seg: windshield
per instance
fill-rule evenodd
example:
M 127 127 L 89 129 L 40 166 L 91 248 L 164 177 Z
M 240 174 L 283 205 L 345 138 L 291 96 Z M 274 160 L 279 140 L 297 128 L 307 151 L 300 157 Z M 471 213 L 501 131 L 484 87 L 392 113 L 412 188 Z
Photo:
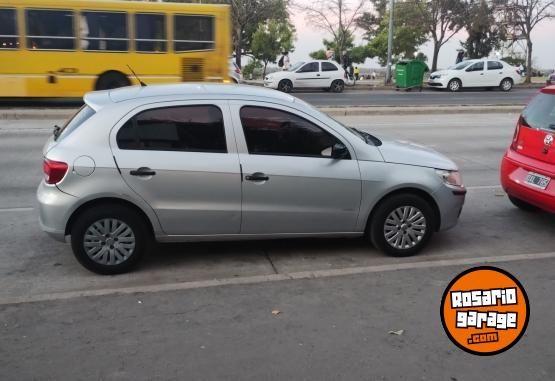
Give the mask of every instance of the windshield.
M 303 62 L 298 62 L 292 65 L 289 69 L 289 71 L 293 71 L 297 70 L 301 66 L 305 64 L 304 60 Z
M 62 127 L 54 133 L 56 141 L 61 140 L 69 135 L 83 123 L 92 116 L 95 112 L 93 109 L 86 105 L 82 106 L 78 112 Z
M 449 69 L 454 70 L 461 70 L 465 68 L 471 64 L 472 63 L 474 63 L 474 61 L 464 61 L 456 65 L 449 68 Z
M 534 128 L 546 130 L 555 130 L 555 95 L 552 94 L 540 93 L 530 102 L 522 114 L 524 124 Z

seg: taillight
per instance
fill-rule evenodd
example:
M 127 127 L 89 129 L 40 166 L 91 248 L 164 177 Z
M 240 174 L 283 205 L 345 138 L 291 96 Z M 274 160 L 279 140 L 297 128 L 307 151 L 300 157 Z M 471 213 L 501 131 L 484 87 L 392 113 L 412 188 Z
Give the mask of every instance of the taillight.
M 45 180 L 47 184 L 55 184 L 61 181 L 67 172 L 68 166 L 66 163 L 45 159 L 43 164 L 43 168 Z
M 237 74 L 241 74 L 241 70 L 237 67 L 236 66 L 235 71 Z
M 512 141 L 510 148 L 515 151 L 517 150 L 519 134 L 520 130 L 521 120 L 522 117 L 520 117 L 516 125 Z

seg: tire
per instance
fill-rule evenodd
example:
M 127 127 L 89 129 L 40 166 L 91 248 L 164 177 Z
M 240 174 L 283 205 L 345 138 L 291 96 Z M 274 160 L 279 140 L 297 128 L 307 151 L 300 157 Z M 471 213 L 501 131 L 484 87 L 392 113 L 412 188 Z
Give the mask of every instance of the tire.
M 512 204 L 518 208 L 526 212 L 538 212 L 540 209 L 535 206 L 528 203 L 522 200 L 509 195 L 508 197 Z
M 510 78 L 504 78 L 500 83 L 499 87 L 502 91 L 507 92 L 511 90 L 513 86 L 513 80 Z
M 330 91 L 334 92 L 335 93 L 339 93 L 343 92 L 345 84 L 344 81 L 340 80 L 335 80 L 331 83 L 330 87 Z
M 77 217 L 71 229 L 71 246 L 76 259 L 87 269 L 98 274 L 107 275 L 125 273 L 132 269 L 139 263 L 151 241 L 151 235 L 143 216 L 131 208 L 116 204 L 106 204 L 87 209 Z M 120 231 L 117 236 L 110 236 L 110 233 Z M 104 250 L 104 255 L 100 253 Z M 88 252 L 86 246 L 89 246 Z
M 391 196 L 380 202 L 374 211 L 367 232 L 371 241 L 375 247 L 381 250 L 390 256 L 399 257 L 411 256 L 416 254 L 426 246 L 433 233 L 435 227 L 437 223 L 432 206 L 424 199 L 416 195 L 408 193 L 402 193 Z M 398 225 L 394 224 L 396 214 Z
M 285 80 L 281 80 L 278 84 L 278 90 L 283 92 L 285 93 L 289 93 L 292 91 L 293 87 L 292 83 L 290 80 L 284 79 Z
M 106 90 L 113 89 L 126 86 L 130 86 L 131 84 L 130 80 L 123 74 L 118 72 L 112 72 L 108 72 L 101 75 L 98 79 L 95 86 L 95 90 Z
M 457 92 L 461 90 L 462 86 L 462 84 L 460 80 L 458 79 L 453 79 L 451 80 L 450 80 L 447 86 L 447 89 L 452 92 Z

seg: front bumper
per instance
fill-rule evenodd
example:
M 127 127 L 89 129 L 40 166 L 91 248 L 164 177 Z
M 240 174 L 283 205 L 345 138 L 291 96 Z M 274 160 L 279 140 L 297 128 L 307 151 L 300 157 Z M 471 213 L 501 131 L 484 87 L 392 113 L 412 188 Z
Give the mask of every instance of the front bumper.
M 441 223 L 438 230 L 440 231 L 447 230 L 455 226 L 458 222 L 464 204 L 467 191 L 465 187 L 452 187 L 447 185 L 443 185 L 433 194 L 439 209 Z
M 446 79 L 441 78 L 437 78 L 433 79 L 430 78 L 428 82 L 428 86 L 432 87 L 441 88 L 445 88 L 447 87 L 447 83 Z
M 264 87 L 276 89 L 274 88 L 277 88 L 277 82 L 272 80 L 264 80 Z
M 65 242 L 65 231 L 70 212 L 75 204 L 78 200 L 77 198 L 61 191 L 56 186 L 48 185 L 42 180 L 37 190 L 37 199 L 39 206 L 39 223 L 42 230 L 58 241 Z

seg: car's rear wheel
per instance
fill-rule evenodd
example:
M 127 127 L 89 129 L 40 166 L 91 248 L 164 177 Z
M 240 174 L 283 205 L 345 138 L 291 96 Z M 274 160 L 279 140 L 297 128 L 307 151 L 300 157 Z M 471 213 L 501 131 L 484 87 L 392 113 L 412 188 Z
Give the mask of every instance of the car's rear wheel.
M 535 212 L 539 211 L 539 208 L 513 196 L 508 196 L 509 199 L 513 205 L 524 211 L 529 212 Z
M 282 80 L 278 83 L 278 90 L 286 93 L 290 93 L 292 91 L 293 87 L 293 85 L 291 81 L 286 79 Z
M 432 235 L 437 222 L 431 205 L 424 199 L 417 195 L 406 193 L 391 196 L 382 201 L 376 208 L 372 216 L 368 229 L 368 233 L 373 244 L 377 248 L 392 256 L 400 257 L 413 255 L 417 253 L 425 247 Z
M 499 86 L 501 90 L 507 92 L 511 90 L 513 86 L 513 83 L 512 79 L 508 78 L 506 78 L 501 81 L 500 86 Z
M 98 274 L 117 274 L 127 272 L 137 265 L 144 254 L 149 243 L 150 235 L 146 223 L 141 215 L 131 208 L 116 204 L 108 204 L 84 210 L 76 219 L 71 229 L 71 242 L 73 251 L 76 258 L 84 267 Z
M 449 91 L 453 92 L 457 92 L 461 90 L 462 86 L 461 81 L 457 79 L 453 79 L 450 81 L 449 82 L 447 87 Z
M 335 93 L 339 93 L 343 92 L 345 84 L 344 83 L 342 80 L 335 80 L 331 83 L 330 90 Z

